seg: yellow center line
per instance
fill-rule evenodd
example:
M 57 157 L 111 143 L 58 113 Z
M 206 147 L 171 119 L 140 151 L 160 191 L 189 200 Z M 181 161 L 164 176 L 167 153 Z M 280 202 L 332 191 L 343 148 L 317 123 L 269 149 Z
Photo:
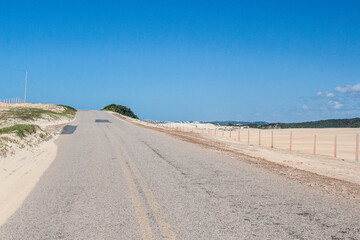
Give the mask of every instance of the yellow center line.
M 150 221 L 147 216 L 146 213 L 143 203 L 141 202 L 139 194 L 137 190 L 134 182 L 131 176 L 131 174 L 128 168 L 124 162 L 125 161 L 120 161 L 121 167 L 123 170 L 128 187 L 130 191 L 134 209 L 135 211 L 137 220 L 139 224 L 143 239 L 147 240 L 147 238 L 151 240 L 155 238 L 150 226 Z
M 137 219 L 142 233 L 143 239 L 155 239 L 150 226 L 150 221 L 146 214 L 145 208 L 141 200 L 140 195 L 137 189 L 134 181 L 132 177 L 131 172 L 133 173 L 135 178 L 139 184 L 143 192 L 147 202 L 150 207 L 153 214 L 154 218 L 160 229 L 162 235 L 164 239 L 176 240 L 176 235 L 171 229 L 170 224 L 166 220 L 165 216 L 162 211 L 160 206 L 151 190 L 145 181 L 136 165 L 130 157 L 126 150 L 122 146 L 119 141 L 116 137 L 111 136 L 110 142 L 114 148 L 118 152 L 120 156 L 124 156 L 128 165 L 124 161 L 120 161 L 121 167 L 123 170 L 129 189 L 131 193 L 132 200 L 136 214 Z M 112 135 L 112 133 L 103 129 L 105 131 Z
M 176 239 L 176 235 L 175 234 L 171 229 L 171 225 L 167 222 L 165 217 L 158 202 L 156 201 L 155 197 L 145 181 L 137 167 L 128 154 L 124 149 L 120 146 L 122 152 L 130 166 L 131 169 L 137 179 L 140 186 L 144 193 L 146 199 L 153 213 L 155 219 L 159 226 L 160 230 L 162 234 L 165 239 L 172 239 L 170 240 Z
M 130 170 L 126 164 L 126 160 L 122 158 L 121 152 L 118 148 L 119 143 L 116 138 L 111 136 L 111 132 L 103 127 L 102 126 L 102 130 L 106 133 L 104 134 L 109 138 L 109 142 L 115 151 L 116 151 L 120 158 L 119 161 L 124 174 L 125 179 L 131 196 L 133 207 L 135 211 L 135 215 L 141 232 L 142 238 L 145 240 L 156 240 L 154 233 L 153 233 L 150 225 L 150 221 L 148 217 L 146 212 L 145 207 L 141 200 L 140 194 L 137 189 L 136 185 L 132 177 Z

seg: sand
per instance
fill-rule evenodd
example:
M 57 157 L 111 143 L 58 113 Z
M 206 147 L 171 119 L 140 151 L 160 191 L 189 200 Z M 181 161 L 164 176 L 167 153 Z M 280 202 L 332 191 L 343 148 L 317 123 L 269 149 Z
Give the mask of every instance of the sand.
M 360 163 L 355 161 L 356 139 L 356 134 L 360 129 L 344 128 L 338 128 L 336 129 L 295 129 L 269 130 L 247 129 L 232 131 L 230 137 L 230 131 L 223 131 L 219 129 L 216 133 L 213 131 L 194 130 L 199 134 L 206 136 L 209 140 L 214 139 L 226 142 L 230 147 L 250 156 L 262 158 L 272 162 L 278 163 L 295 168 L 354 183 L 360 184 Z M 334 136 L 337 135 L 337 157 L 334 157 Z M 271 132 L 273 132 L 274 140 L 273 148 L 271 148 Z M 314 135 L 316 135 L 316 151 L 313 155 L 314 147 Z M 290 134 L 292 133 L 292 144 L 290 152 Z M 248 134 L 250 133 L 250 140 L 248 146 Z M 240 141 L 238 141 L 239 136 L 240 131 Z M 259 131 L 260 133 L 260 143 L 259 140 Z
M 0 158 L 10 156 L 23 149 L 24 148 L 30 149 L 38 144 L 51 135 L 52 131 L 52 126 L 57 125 L 65 124 L 72 120 L 73 117 L 70 115 L 57 115 L 45 113 L 41 114 L 40 117 L 32 119 L 28 118 L 23 119 L 18 115 L 16 113 L 16 108 L 36 108 L 50 111 L 60 113 L 66 109 L 62 106 L 51 104 L 33 104 L 29 103 L 15 104 L 10 104 L 0 103 L 0 128 L 4 128 L 13 126 L 19 124 L 36 125 L 40 128 L 36 128 L 36 132 L 23 138 L 19 138 L 15 133 L 3 134 L 0 135 Z M 15 111 L 7 111 L 10 109 L 15 109 Z
M 31 151 L 23 150 L 15 155 L 0 160 L 0 193 L 1 191 L 0 200 L 0 225 L 4 223 L 16 210 L 31 191 L 47 168 L 48 168 L 55 158 L 57 150 L 57 147 L 53 139 L 42 143 Z
M 38 108 L 46 110 L 48 110 L 56 112 L 62 112 L 64 109 L 64 107 L 55 104 L 51 104 L 35 103 L 37 104 L 29 103 L 6 103 L 0 102 L 0 108 L 7 109 L 19 107 L 30 108 Z
M 0 156 L 0 225 L 4 223 L 21 205 L 24 200 L 34 187 L 40 178 L 56 157 L 57 150 L 57 146 L 54 142 L 58 136 L 63 126 L 74 120 L 66 117 L 63 118 L 53 119 L 44 116 L 44 118 L 28 121 L 16 119 L 8 119 L 5 121 L 0 120 L 3 123 L 1 127 L 8 125 L 21 124 L 33 124 L 38 125 L 44 130 L 39 130 L 35 133 L 27 136 L 21 139 L 14 134 L 4 134 L 0 135 L 0 144 L 4 144 L 8 148 L 12 150 Z M 40 108 L 53 111 L 62 112 L 64 108 L 56 105 L 48 104 L 8 104 L 0 103 L 0 111 L 15 107 L 21 107 Z M 46 137 L 42 138 L 39 134 L 46 133 Z
M 216 126 L 212 124 L 204 124 L 190 123 L 186 122 L 182 123 L 176 122 L 176 123 L 171 122 L 164 124 L 157 124 L 166 128 L 175 128 L 184 131 L 191 131 L 199 133 L 214 135 L 218 137 L 230 138 L 235 141 L 238 141 L 240 132 L 240 142 L 247 144 L 248 142 L 248 135 L 250 145 L 255 145 L 269 147 L 271 148 L 272 136 L 273 134 L 273 148 L 279 149 L 290 150 L 290 142 L 291 144 L 291 151 L 294 151 L 306 153 L 314 153 L 314 139 L 316 134 L 316 142 L 315 151 L 316 155 L 324 155 L 334 157 L 341 159 L 352 160 L 356 160 L 356 135 L 360 132 L 360 128 L 327 128 L 321 129 L 317 128 L 305 129 L 277 129 L 271 130 L 247 129 L 240 129 L 236 127 L 225 126 L 227 127 Z M 336 138 L 336 150 L 335 147 L 335 136 Z
M 65 123 L 69 121 L 69 119 L 65 117 L 59 118 L 50 117 L 49 115 L 43 115 L 41 119 L 29 120 L 24 120 L 16 118 L 4 119 L 0 119 L 0 127 L 2 128 L 10 126 L 17 124 L 33 124 L 37 125 L 43 129 L 49 126 L 56 124 L 60 124 Z M 34 104 L 30 103 L 12 104 L 0 103 L 0 112 L 15 108 L 37 108 L 50 111 L 59 113 L 64 112 L 65 108 L 61 106 L 53 104 L 44 104 L 40 103 Z

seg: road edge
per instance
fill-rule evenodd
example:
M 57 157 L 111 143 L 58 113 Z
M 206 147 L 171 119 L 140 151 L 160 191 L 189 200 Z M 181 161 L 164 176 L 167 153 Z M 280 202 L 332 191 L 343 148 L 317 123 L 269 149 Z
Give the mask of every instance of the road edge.
M 131 124 L 156 131 L 161 132 L 187 142 L 199 145 L 206 148 L 222 152 L 231 156 L 243 162 L 261 167 L 279 175 L 282 175 L 290 179 L 332 194 L 338 195 L 360 202 L 360 185 L 340 179 L 333 178 L 308 171 L 295 168 L 266 160 L 267 159 L 252 156 L 245 154 L 230 148 L 220 141 L 214 140 L 209 144 L 209 139 L 206 139 L 195 133 L 191 132 L 182 132 L 175 129 L 167 129 L 153 126 L 149 124 L 143 123 L 139 120 L 134 120 L 120 114 L 114 113 L 109 113 L 114 116 Z

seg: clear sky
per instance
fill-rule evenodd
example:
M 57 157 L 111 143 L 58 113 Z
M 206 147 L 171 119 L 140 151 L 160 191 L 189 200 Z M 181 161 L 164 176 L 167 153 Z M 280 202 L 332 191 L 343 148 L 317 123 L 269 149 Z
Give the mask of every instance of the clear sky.
M 28 87 L 28 101 L 33 102 L 55 103 L 71 105 L 79 109 L 99 109 L 108 104 L 115 103 L 129 106 L 142 119 L 167 120 L 257 120 L 291 122 L 322 119 L 359 117 L 360 110 L 360 1 L 216 1 L 170 1 L 16 1 L 0 1 L 0 98 L 23 97 L 25 69 L 29 70 Z

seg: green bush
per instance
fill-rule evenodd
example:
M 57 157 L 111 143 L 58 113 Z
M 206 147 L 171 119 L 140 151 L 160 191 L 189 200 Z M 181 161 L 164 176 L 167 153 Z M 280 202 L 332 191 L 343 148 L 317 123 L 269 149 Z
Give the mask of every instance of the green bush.
M 133 118 L 138 119 L 138 116 L 134 114 L 134 112 L 129 108 L 125 106 L 113 104 L 110 104 L 102 109 L 102 110 L 111 111 L 127 116 Z

